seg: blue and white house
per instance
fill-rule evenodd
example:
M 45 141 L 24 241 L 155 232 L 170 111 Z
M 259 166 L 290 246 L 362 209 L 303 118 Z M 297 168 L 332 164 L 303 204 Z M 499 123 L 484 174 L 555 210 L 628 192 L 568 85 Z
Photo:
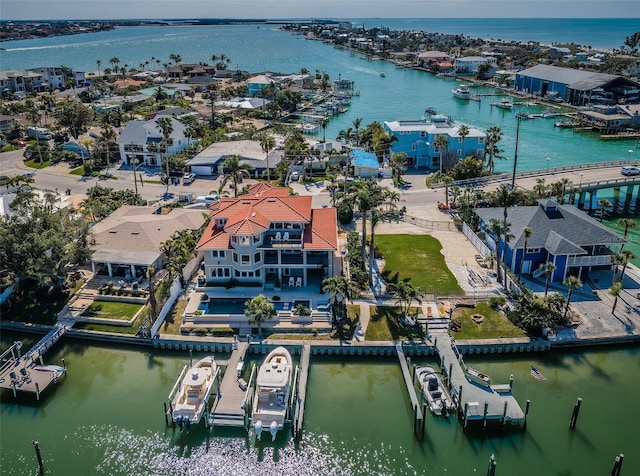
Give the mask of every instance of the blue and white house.
M 400 120 L 383 123 L 386 131 L 396 139 L 391 145 L 391 154 L 405 152 L 412 166 L 432 170 L 440 170 L 440 160 L 442 154 L 443 162 L 443 167 L 447 168 L 453 165 L 459 160 L 468 156 L 472 156 L 483 159 L 486 141 L 486 134 L 478 129 L 469 126 L 468 134 L 464 137 L 460 135 L 461 124 L 455 124 L 450 117 L 438 116 L 418 120 Z M 448 143 L 448 149 L 442 153 L 435 145 L 438 136 L 446 136 Z
M 549 280 L 561 282 L 569 275 L 576 275 L 580 278 L 584 270 L 611 268 L 610 256 L 617 253 L 626 240 L 610 230 L 596 220 L 572 205 L 560 205 L 554 201 L 547 199 L 534 206 L 513 207 L 508 210 L 508 221 L 512 238 L 505 244 L 501 237 L 493 237 L 489 230 L 490 219 L 496 219 L 503 223 L 503 208 L 499 207 L 474 209 L 480 220 L 480 227 L 486 234 L 485 242 L 490 249 L 505 260 L 509 269 L 514 273 L 531 274 L 535 277 L 540 277 L 543 273 L 539 268 L 542 263 L 551 262 L 557 267 Z M 526 251 L 524 231 L 527 227 L 531 229 L 531 234 L 526 241 Z
M 120 155 L 125 164 L 130 164 L 135 157 L 138 165 L 160 166 L 163 155 L 171 156 L 187 148 L 189 140 L 186 134 L 186 126 L 172 116 L 158 116 L 150 121 L 135 120 L 129 121 L 121 132 L 117 142 L 120 150 Z M 171 120 L 172 128 L 169 144 L 165 152 L 163 145 L 163 135 L 157 121 L 163 117 Z

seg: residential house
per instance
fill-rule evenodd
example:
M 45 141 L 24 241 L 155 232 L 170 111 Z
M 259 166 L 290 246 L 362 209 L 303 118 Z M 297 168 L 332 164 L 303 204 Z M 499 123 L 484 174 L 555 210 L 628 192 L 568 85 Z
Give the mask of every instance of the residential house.
M 270 76 L 265 74 L 260 74 L 247 79 L 246 83 L 248 88 L 247 93 L 247 97 L 253 97 L 257 95 L 262 89 L 266 88 L 269 84 L 275 83 L 274 79 Z
M 265 175 L 267 164 L 267 155 L 262 149 L 259 141 L 251 140 L 235 140 L 233 141 L 215 142 L 203 150 L 187 162 L 190 170 L 200 176 L 214 176 L 223 174 L 222 164 L 226 158 L 235 155 L 239 156 L 241 165 L 250 167 L 250 173 L 257 177 Z M 268 156 L 268 164 L 271 171 L 281 161 L 283 153 L 281 150 L 271 150 Z
M 577 118 L 583 125 L 587 125 L 605 134 L 613 134 L 624 131 L 631 130 L 638 130 L 640 127 L 640 105 L 636 104 L 630 105 L 611 105 L 613 106 L 599 105 L 592 105 L 588 108 L 582 108 L 578 110 Z
M 556 268 L 549 281 L 562 281 L 569 275 L 581 276 L 584 271 L 601 268 L 610 268 L 610 256 L 616 253 L 626 240 L 611 231 L 596 220 L 572 205 L 559 205 L 554 200 L 540 200 L 537 206 L 513 207 L 508 210 L 508 221 L 512 236 L 505 245 L 502 238 L 492 236 L 488 229 L 491 218 L 503 221 L 503 207 L 481 208 L 474 210 L 480 219 L 480 226 L 486 233 L 486 245 L 505 260 L 509 269 L 514 273 L 531 274 L 535 277 L 543 276 L 539 266 L 550 261 Z M 524 231 L 527 227 L 531 229 L 531 234 L 526 241 L 526 250 L 524 249 L 525 241 Z
M 96 274 L 135 279 L 146 275 L 149 268 L 162 269 L 167 258 L 161 250 L 161 245 L 170 238 L 176 231 L 183 230 L 197 231 L 206 222 L 201 209 L 175 208 L 167 214 L 158 213 L 162 210 L 155 206 L 122 206 L 106 218 L 92 227 L 92 233 L 95 240 L 94 252 L 91 257 L 92 270 Z
M 66 78 L 63 69 L 60 67 L 40 67 L 36 68 L 31 68 L 27 71 L 40 75 L 42 77 L 45 87 L 49 87 L 55 89 L 63 90 L 65 88 L 65 84 Z
M 349 152 L 350 163 L 354 171 L 353 173 L 355 177 L 361 177 L 366 178 L 373 177 L 377 177 L 380 166 L 376 154 L 372 152 L 367 152 L 361 149 L 354 149 Z
M 16 121 L 14 116 L 6 115 L 0 115 L 0 133 L 5 134 L 9 132 L 12 128 L 14 125 Z
M 485 64 L 489 64 L 493 70 L 497 68 L 497 60 L 495 57 L 487 56 L 468 56 L 466 57 L 459 57 L 454 60 L 454 68 L 457 74 L 461 74 L 472 75 L 476 74 L 480 65 Z
M 340 257 L 335 255 L 338 248 L 336 212 L 335 208 L 312 208 L 312 196 L 290 196 L 287 188 L 273 186 L 266 183 L 259 183 L 250 187 L 248 194 L 235 198 L 224 197 L 214 204 L 209 225 L 198 243 L 197 250 L 204 253 L 204 269 L 208 285 L 222 284 L 232 281 L 278 286 L 316 286 L 318 290 L 324 278 L 333 276 L 339 268 Z
M 127 122 L 117 141 L 120 149 L 120 155 L 125 164 L 130 164 L 134 157 L 139 165 L 160 166 L 162 156 L 167 155 L 171 156 L 188 147 L 188 139 L 186 135 L 186 126 L 173 117 L 167 116 L 172 124 L 171 140 L 165 152 L 163 145 L 163 135 L 158 123 L 161 116 L 148 121 L 135 120 Z
M 469 126 L 469 133 L 464 137 L 460 135 L 460 125 L 453 122 L 451 118 L 442 116 L 433 116 L 420 120 L 398 120 L 384 123 L 385 130 L 396 139 L 391 145 L 391 154 L 404 152 L 409 160 L 411 166 L 433 170 L 439 170 L 441 154 L 443 158 L 443 167 L 447 168 L 454 165 L 458 160 L 469 156 L 484 158 L 486 133 Z M 437 137 L 442 135 L 446 136 L 448 143 L 448 148 L 442 155 L 435 145 Z
M 20 93 L 24 94 L 34 91 L 43 91 L 46 86 L 46 82 L 41 74 L 31 71 L 6 70 L 4 71 L 0 71 L 0 97 L 7 98 L 12 98 L 13 93 Z

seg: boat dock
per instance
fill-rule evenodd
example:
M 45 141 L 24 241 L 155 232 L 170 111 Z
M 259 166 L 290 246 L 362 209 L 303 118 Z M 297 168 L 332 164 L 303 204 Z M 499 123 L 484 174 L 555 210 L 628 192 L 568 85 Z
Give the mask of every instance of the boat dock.
M 247 427 L 246 415 L 249 410 L 251 393 L 251 383 L 255 372 L 255 368 L 253 369 L 249 383 L 247 383 L 239 377 L 244 364 L 244 359 L 250 344 L 243 342 L 238 342 L 227 363 L 226 369 L 222 381 L 218 387 L 218 391 L 209 418 L 209 426 L 218 426 Z
M 513 423 L 524 421 L 526 416 L 515 398 L 511 393 L 512 381 L 506 385 L 495 385 L 491 384 L 489 377 L 469 369 L 474 374 L 487 379 L 486 385 L 471 381 L 467 377 L 467 369 L 460 354 L 457 349 L 453 340 L 448 333 L 440 332 L 436 335 L 436 349 L 440 356 L 442 370 L 453 398 L 457 405 L 459 414 L 465 428 L 468 421 L 481 420 L 484 428 L 488 420 L 501 420 L 503 427 L 507 423 Z
M 57 383 L 60 373 L 47 371 L 39 371 L 35 368 L 38 364 L 44 365 L 43 355 L 67 332 L 67 326 L 57 323 L 49 333 L 36 344 L 25 354 L 21 355 L 22 342 L 17 341 L 0 356 L 0 388 L 11 389 L 17 399 L 17 391 L 34 394 L 38 400 L 42 392 L 52 383 Z
M 297 398 L 294 401 L 295 408 L 292 425 L 292 431 L 295 436 L 299 436 L 303 426 L 304 413 L 305 407 L 307 382 L 308 380 L 308 371 L 311 352 L 310 344 L 304 344 L 302 348 L 300 370 L 298 376 L 297 386 L 294 389 L 294 393 Z
M 398 358 L 400 362 L 401 369 L 408 392 L 414 414 L 414 433 L 417 434 L 419 428 L 423 437 L 424 434 L 425 412 L 426 404 L 421 409 L 420 405 L 420 401 L 417 396 L 413 379 L 401 344 L 396 342 L 395 347 Z

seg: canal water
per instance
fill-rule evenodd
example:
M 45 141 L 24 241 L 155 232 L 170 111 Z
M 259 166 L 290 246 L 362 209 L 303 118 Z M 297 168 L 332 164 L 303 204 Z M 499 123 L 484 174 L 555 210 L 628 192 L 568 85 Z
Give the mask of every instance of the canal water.
M 640 386 L 640 348 L 606 348 L 590 351 L 467 359 L 468 364 L 492 376 L 494 382 L 507 383 L 511 373 L 515 376 L 514 393 L 523 407 L 526 398 L 532 401 L 527 430 L 515 431 L 463 429 L 458 421 L 427 417 L 425 441 L 419 441 L 412 434 L 412 414 L 396 358 L 332 358 L 311 356 L 304 438 L 296 446 L 288 433 L 279 435 L 273 444 L 267 435 L 260 442 L 236 429 L 215 429 L 208 433 L 201 424 L 185 433 L 164 425 L 163 404 L 189 354 L 185 352 L 169 352 L 140 348 L 117 348 L 64 339 L 47 354 L 47 363 L 59 363 L 64 356 L 69 375 L 40 402 L 22 396 L 16 404 L 10 391 L 2 394 L 0 409 L 0 463 L 3 475 L 38 474 L 32 439 L 39 441 L 48 474 L 179 475 L 195 474 L 256 475 L 414 475 L 485 475 L 491 453 L 496 455 L 498 475 L 586 475 L 609 474 L 616 454 L 625 453 L 623 474 L 640 474 L 640 417 L 636 409 Z M 578 397 L 584 398 L 576 430 L 567 429 L 572 409 Z M 529 377 L 531 363 L 548 379 L 542 382 Z M 20 336 L 5 332 L 2 337 L 3 348 Z M 260 363 L 260 356 L 251 356 L 250 363 Z M 417 362 L 436 363 L 428 358 Z

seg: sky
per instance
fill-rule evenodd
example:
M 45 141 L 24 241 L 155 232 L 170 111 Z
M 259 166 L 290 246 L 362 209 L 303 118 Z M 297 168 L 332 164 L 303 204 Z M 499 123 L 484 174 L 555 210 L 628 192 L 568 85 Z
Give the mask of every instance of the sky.
M 634 0 L 127 0 L 0 0 L 0 20 L 90 19 L 213 18 L 277 19 L 302 18 L 468 18 L 640 18 L 640 0 Z

